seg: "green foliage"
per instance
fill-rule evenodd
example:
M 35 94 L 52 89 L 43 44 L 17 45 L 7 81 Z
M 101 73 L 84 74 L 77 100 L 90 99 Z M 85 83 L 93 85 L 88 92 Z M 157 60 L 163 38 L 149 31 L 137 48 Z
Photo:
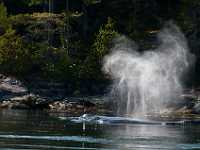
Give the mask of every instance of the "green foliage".
M 9 32 L 0 37 L 0 61 L 1 71 L 5 72 L 6 73 L 15 75 L 22 78 L 26 75 L 37 74 L 41 77 L 46 79 L 61 80 L 65 79 L 68 75 L 67 71 L 70 65 L 70 59 L 67 54 L 63 49 L 50 48 L 49 49 L 47 45 L 34 43 L 36 44 L 33 45 L 24 43 L 22 39 L 19 36 L 15 35 L 15 31 L 9 31 Z
M 3 3 L 0 3 L 0 35 L 4 33 L 6 30 L 10 28 L 9 20 L 7 16 L 7 10 Z
M 47 2 L 47 0 L 29 0 L 29 2 L 27 1 L 29 6 L 37 5 Z
M 87 5 L 96 4 L 101 2 L 101 0 L 83 0 L 83 2 Z
M 200 40 L 200 23 L 199 14 L 200 4 L 199 0 L 183 0 L 179 1 L 167 0 L 168 1 L 143 0 L 69 0 L 69 10 L 66 10 L 66 1 L 62 0 L 51 0 L 52 11 L 57 12 L 54 14 L 48 12 L 49 8 L 48 4 L 49 0 L 2 0 L 3 3 L 0 3 L 0 71 L 12 75 L 16 75 L 21 77 L 28 76 L 39 77 L 43 79 L 67 81 L 72 89 L 80 91 L 81 84 L 89 88 L 93 85 L 98 86 L 106 81 L 105 76 L 101 71 L 103 58 L 109 51 L 112 46 L 110 41 L 120 33 L 124 34 L 138 43 L 142 50 L 148 49 L 156 45 L 155 33 L 169 20 L 174 20 L 181 28 L 189 40 L 190 46 L 199 59 L 200 54 L 199 49 L 200 45 L 198 41 Z M 197 69 L 197 74 L 200 74 L 200 69 Z M 112 17 L 107 19 L 108 15 Z M 200 60 L 197 59 L 198 64 Z
M 81 72 L 81 77 L 83 78 L 97 80 L 101 81 L 104 78 L 101 71 L 103 57 L 109 52 L 110 44 L 112 43 L 110 43 L 113 38 L 118 35 L 118 34 L 115 29 L 115 24 L 113 20 L 109 17 L 106 24 L 100 28 L 99 32 L 97 34 L 94 42 L 91 48 L 91 49 L 90 53 L 85 62 L 85 64 L 82 68 Z
M 25 14 L 21 15 L 13 16 L 9 18 L 10 22 L 9 28 L 6 28 L 6 33 L 0 36 L 0 67 L 2 72 L 18 76 L 22 78 L 26 75 L 37 74 L 41 77 L 47 79 L 56 79 L 59 75 L 59 79 L 65 79 L 69 76 L 67 71 L 70 65 L 70 59 L 68 56 L 67 51 L 61 48 L 61 46 L 56 48 L 50 45 L 50 43 L 46 42 L 48 35 L 48 31 L 46 31 L 46 24 L 49 20 L 48 19 L 49 15 L 45 13 L 41 14 L 36 13 L 32 15 Z M 55 33 L 59 28 L 62 28 L 63 23 L 56 18 L 52 24 L 57 25 L 52 29 Z M 13 26 L 13 29 L 10 27 Z M 61 38 L 57 38 L 58 40 Z
M 15 34 L 14 30 L 9 29 L 4 35 L 0 37 L 0 59 L 1 71 L 3 71 L 7 73 L 18 75 L 23 74 L 27 71 L 28 67 L 29 57 L 28 52 L 24 45 L 22 40 L 19 36 L 15 35 Z
M 65 50 L 61 49 L 52 48 L 48 48 L 47 50 L 46 48 L 42 54 L 40 54 L 40 60 L 42 57 L 42 63 L 43 65 L 41 67 L 43 75 L 46 79 L 60 80 L 64 80 L 70 76 L 69 72 L 69 68 L 71 64 L 71 61 Z
M 7 20 L 7 10 L 3 3 L 0 3 L 0 20 L 3 21 Z
M 92 49 L 93 54 L 92 52 L 93 57 L 94 55 L 98 58 L 100 59 L 98 60 L 102 60 L 105 55 L 106 54 L 108 53 L 110 41 L 111 41 L 113 37 L 117 35 L 117 33 L 114 28 L 114 21 L 109 17 L 106 25 L 105 26 L 100 28 L 99 32 L 96 36 L 96 39 L 92 47 L 93 51 Z

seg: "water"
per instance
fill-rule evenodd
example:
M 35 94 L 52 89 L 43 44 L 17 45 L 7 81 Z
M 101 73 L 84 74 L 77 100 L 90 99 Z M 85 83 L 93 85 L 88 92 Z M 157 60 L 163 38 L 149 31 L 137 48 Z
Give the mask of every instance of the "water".
M 136 44 L 132 41 L 124 37 L 117 38 L 114 42 L 114 46 L 110 54 L 105 57 L 104 70 L 107 73 L 112 77 L 114 81 L 112 91 L 112 95 L 118 100 L 118 108 L 120 114 L 127 114 L 130 116 L 144 116 L 149 113 L 156 112 L 161 112 L 167 108 L 172 103 L 178 102 L 182 93 L 183 81 L 183 77 L 192 63 L 191 60 L 192 55 L 190 54 L 187 42 L 184 36 L 180 31 L 177 26 L 170 23 L 158 34 L 158 40 L 160 44 L 158 48 L 153 50 L 147 50 L 144 52 L 139 52 Z
M 136 118 L 137 123 L 133 122 L 133 118 L 113 117 L 103 116 L 85 115 L 81 117 L 66 117 L 65 114 L 51 114 L 43 112 L 23 111 L 6 110 L 4 111 L 0 111 L 0 149 L 7 149 L 11 150 L 18 149 L 27 149 L 36 150 L 40 149 L 44 150 L 51 149 L 64 149 L 77 150 L 81 149 L 88 150 L 153 150 L 158 149 L 175 150 L 196 149 L 200 149 L 200 126 L 191 124 L 168 124 L 170 125 L 162 124 L 156 124 L 154 120 L 152 124 L 147 124 L 142 120 L 137 120 Z M 85 123 L 85 130 L 83 130 L 83 119 Z

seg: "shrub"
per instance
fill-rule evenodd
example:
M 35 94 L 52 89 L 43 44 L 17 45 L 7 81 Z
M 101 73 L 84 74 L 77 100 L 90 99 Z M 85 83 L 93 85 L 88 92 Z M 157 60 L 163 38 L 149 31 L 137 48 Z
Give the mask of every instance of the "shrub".
M 96 80 L 101 82 L 104 77 L 101 71 L 103 57 L 109 52 L 110 44 L 111 40 L 116 36 L 119 34 L 115 31 L 114 25 L 115 25 L 114 21 L 110 18 L 108 18 L 108 20 L 106 24 L 100 28 L 99 32 L 97 34 L 94 42 L 91 48 L 90 54 L 88 56 L 86 60 L 84 65 L 82 67 L 82 71 L 81 69 L 80 76 L 81 78 L 90 79 Z

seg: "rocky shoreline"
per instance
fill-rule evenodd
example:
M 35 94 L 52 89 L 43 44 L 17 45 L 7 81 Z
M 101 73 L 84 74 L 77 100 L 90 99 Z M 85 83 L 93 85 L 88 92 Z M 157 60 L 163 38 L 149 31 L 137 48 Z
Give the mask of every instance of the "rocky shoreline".
M 0 75 L 0 109 L 30 109 L 34 110 L 38 109 L 56 113 L 79 114 L 88 113 L 109 114 L 113 114 L 112 106 L 108 101 L 103 98 L 93 97 L 84 98 L 76 97 L 68 97 L 64 95 L 60 95 L 60 97 L 47 97 L 38 95 L 33 93 L 29 90 L 18 80 L 13 77 L 7 77 L 3 75 Z M 181 100 L 176 108 L 172 112 L 177 115 L 183 115 L 200 114 L 200 89 L 193 90 L 189 89 L 184 91 L 185 94 L 181 95 Z
M 108 112 L 110 113 L 109 109 L 105 110 L 104 106 L 104 102 L 101 101 L 103 100 L 98 100 L 94 97 L 88 98 L 72 97 L 68 97 L 63 94 L 58 95 L 58 94 L 55 96 L 42 96 L 36 93 L 36 94 L 33 93 L 24 86 L 22 82 L 13 77 L 7 77 L 3 75 L 0 75 L 0 109 L 20 109 L 45 110 L 49 112 L 60 112 L 76 114 L 89 113 L 94 113 L 98 112 L 99 113 L 104 112 L 104 113 Z M 51 95 L 52 89 L 49 89 L 49 95 Z
M 55 100 L 48 98 L 41 97 L 37 95 L 29 94 L 28 95 L 18 96 L 14 97 L 10 99 L 4 100 L 0 102 L 0 109 L 23 109 L 40 110 L 44 110 L 49 112 L 60 113 L 76 114 L 91 113 L 99 113 L 103 112 L 104 113 L 108 113 L 109 111 L 104 108 L 104 104 L 98 101 L 94 102 L 80 98 L 68 98 L 57 100 Z

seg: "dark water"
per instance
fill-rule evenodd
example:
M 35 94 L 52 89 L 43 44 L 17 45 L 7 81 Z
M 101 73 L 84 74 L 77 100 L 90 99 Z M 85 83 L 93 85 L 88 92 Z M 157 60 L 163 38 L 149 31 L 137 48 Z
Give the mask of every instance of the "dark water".
M 200 149 L 200 126 L 196 124 L 168 124 L 170 125 L 162 124 L 150 124 L 142 122 L 125 121 L 121 118 L 111 118 L 90 116 L 90 119 L 82 121 L 80 118 L 66 118 L 62 117 L 62 114 L 49 114 L 44 112 L 22 111 L 14 111 L 9 110 L 5 111 L 0 111 L 0 149 L 30 149 L 34 150 L 41 149 L 71 149 L 80 150 L 116 150 L 153 150 L 158 149 L 175 150 Z M 85 122 L 85 132 L 83 129 L 83 125 Z

